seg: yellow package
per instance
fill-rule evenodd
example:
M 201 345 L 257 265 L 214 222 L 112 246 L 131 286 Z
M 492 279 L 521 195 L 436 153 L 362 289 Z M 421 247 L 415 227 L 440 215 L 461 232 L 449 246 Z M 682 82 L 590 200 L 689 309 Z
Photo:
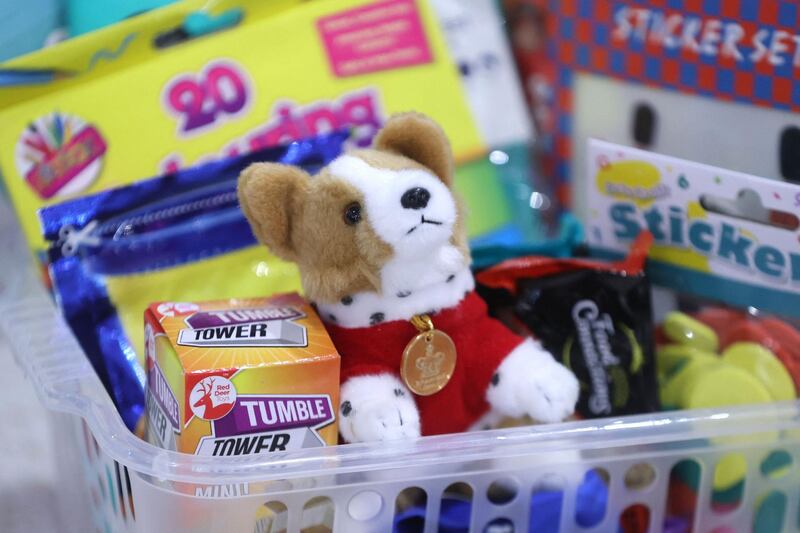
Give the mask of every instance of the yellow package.
M 243 16 L 237 26 L 164 48 L 157 47 L 192 13 L 208 3 L 190 0 L 169 6 L 1 65 L 6 69 L 42 69 L 55 74 L 57 79 L 48 84 L 0 89 L 0 171 L 33 251 L 42 252 L 44 245 L 35 214 L 41 207 L 196 164 L 344 127 L 353 127 L 354 144 L 366 144 L 388 114 L 414 109 L 429 115 L 444 127 L 459 159 L 467 159 L 485 150 L 463 97 L 461 85 L 432 11 L 425 0 L 331 0 L 302 3 L 287 0 L 215 2 L 209 17 L 239 8 Z M 157 293 L 149 295 L 150 301 L 161 299 Z
M 141 362 L 144 356 L 141 335 L 135 333 L 141 329 L 141 310 L 146 308 L 156 294 L 159 300 L 176 301 L 206 301 L 223 298 L 245 298 L 290 291 L 302 290 L 296 265 L 279 259 L 265 250 L 263 246 L 248 246 L 248 247 L 199 261 L 184 264 L 170 268 L 123 276 L 109 276 L 104 279 L 110 299 L 114 302 L 121 324 Z

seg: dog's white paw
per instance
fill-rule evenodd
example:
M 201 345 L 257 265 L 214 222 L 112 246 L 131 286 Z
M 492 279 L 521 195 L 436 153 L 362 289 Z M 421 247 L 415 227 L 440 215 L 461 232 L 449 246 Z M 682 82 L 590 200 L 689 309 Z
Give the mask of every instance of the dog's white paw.
M 579 384 L 573 373 L 555 360 L 540 344 L 532 339 L 527 339 L 513 350 L 500 365 L 487 391 L 486 397 L 492 408 L 507 416 L 516 417 L 527 415 L 539 422 L 557 422 L 565 419 L 573 413 L 578 399 L 579 391 Z
M 398 379 L 389 374 L 353 377 L 342 385 L 339 424 L 339 430 L 344 440 L 351 443 L 358 442 L 380 441 L 419 437 L 421 433 L 419 414 L 411 393 Z

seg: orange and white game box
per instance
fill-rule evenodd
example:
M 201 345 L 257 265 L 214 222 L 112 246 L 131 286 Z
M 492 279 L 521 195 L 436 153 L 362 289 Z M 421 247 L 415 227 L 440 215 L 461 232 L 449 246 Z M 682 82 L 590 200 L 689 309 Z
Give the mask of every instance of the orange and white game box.
M 267 298 L 227 300 L 197 303 L 162 302 L 151 304 L 145 313 L 147 438 L 152 443 L 165 448 L 198 455 L 231 456 L 274 453 L 337 443 L 336 407 L 339 400 L 339 355 L 312 306 L 296 293 Z

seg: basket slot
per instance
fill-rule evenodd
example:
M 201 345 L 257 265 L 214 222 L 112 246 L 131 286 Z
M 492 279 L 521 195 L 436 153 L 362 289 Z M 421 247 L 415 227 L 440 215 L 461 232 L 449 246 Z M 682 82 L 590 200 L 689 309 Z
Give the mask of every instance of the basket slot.
M 776 490 L 772 490 L 767 493 L 760 494 L 755 498 L 758 503 L 755 510 L 752 529 L 756 533 L 763 533 L 784 531 L 790 519 L 786 514 L 788 498 L 785 492 Z M 792 524 L 787 530 L 793 530 Z M 794 525 L 794 527 L 800 526 L 799 524 Z
M 329 497 L 314 497 L 303 506 L 301 521 L 301 530 L 306 531 L 313 531 L 313 533 L 332 533 L 334 525 L 336 510 L 333 502 Z
M 578 487 L 576 495 L 576 511 L 574 515 L 574 523 L 584 529 L 590 529 L 598 526 L 607 519 L 608 498 L 607 497 L 602 501 L 598 501 L 597 493 L 601 493 L 603 484 L 610 488 L 611 478 L 607 469 L 603 468 L 591 468 L 585 474 L 583 480 Z
M 428 528 L 428 518 L 432 515 L 429 511 L 429 500 L 427 492 L 420 487 L 413 486 L 404 488 L 396 497 L 394 501 L 395 510 L 394 513 L 394 523 L 403 522 L 409 530 L 420 531 L 426 531 Z
M 728 453 L 719 458 L 714 467 L 711 503 L 712 510 L 718 514 L 729 514 L 739 509 L 742 504 L 747 485 L 748 462 L 742 453 Z
M 288 523 L 288 510 L 285 504 L 279 501 L 270 501 L 259 507 L 256 516 L 256 524 L 253 533 L 277 533 L 283 531 L 287 531 Z
M 649 506 L 639 503 L 635 503 L 626 507 L 620 514 L 618 521 L 619 530 L 624 531 L 633 531 L 642 532 L 651 530 L 651 515 Z

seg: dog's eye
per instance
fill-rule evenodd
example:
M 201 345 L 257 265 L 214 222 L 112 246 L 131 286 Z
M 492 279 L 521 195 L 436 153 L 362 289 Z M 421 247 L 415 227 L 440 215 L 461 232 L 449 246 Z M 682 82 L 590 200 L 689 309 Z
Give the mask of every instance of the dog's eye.
M 354 225 L 361 221 L 361 207 L 359 203 L 355 202 L 350 204 L 345 208 L 344 215 L 344 219 L 346 224 L 350 225 Z

